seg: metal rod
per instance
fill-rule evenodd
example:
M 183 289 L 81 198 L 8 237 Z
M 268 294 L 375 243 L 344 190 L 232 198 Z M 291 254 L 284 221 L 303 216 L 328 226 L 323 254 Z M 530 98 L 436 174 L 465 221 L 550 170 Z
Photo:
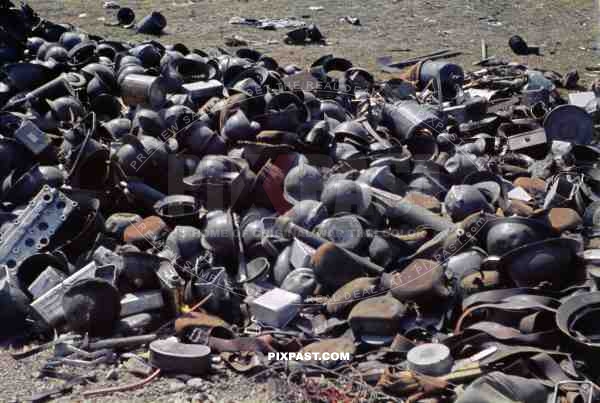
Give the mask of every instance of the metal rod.
M 277 220 L 277 224 L 281 230 L 283 235 L 290 238 L 296 238 L 312 247 L 316 249 L 325 244 L 331 242 L 293 223 L 289 217 L 279 217 Z M 342 255 L 344 255 L 353 260 L 362 264 L 363 268 L 373 275 L 379 275 L 386 270 L 384 268 L 374 264 L 367 259 L 344 248 L 336 245 L 336 247 Z
M 83 396 L 87 397 L 100 394 L 110 393 L 124 391 L 135 389 L 143 386 L 149 383 L 159 376 L 161 371 L 162 370 L 158 369 L 148 377 L 143 380 L 139 382 L 134 383 L 110 388 L 99 389 L 83 392 Z
M 434 52 L 434 53 L 417 57 L 386 65 L 380 65 L 381 70 L 387 72 L 392 73 L 396 73 L 407 67 L 409 67 L 418 63 L 425 60 L 436 60 L 440 59 L 453 57 L 458 56 L 463 53 L 459 51 L 454 51 L 446 50 L 444 51 Z
M 373 196 L 387 208 L 386 214 L 391 217 L 402 219 L 408 224 L 427 228 L 439 232 L 452 228 L 454 225 L 451 221 L 424 208 L 416 204 L 407 201 L 402 197 L 392 193 L 375 188 L 369 187 Z
M 100 341 L 91 343 L 87 346 L 87 350 L 91 351 L 103 349 L 108 348 L 125 348 L 136 347 L 156 340 L 158 336 L 155 334 L 148 334 L 150 335 L 135 336 L 102 340 Z

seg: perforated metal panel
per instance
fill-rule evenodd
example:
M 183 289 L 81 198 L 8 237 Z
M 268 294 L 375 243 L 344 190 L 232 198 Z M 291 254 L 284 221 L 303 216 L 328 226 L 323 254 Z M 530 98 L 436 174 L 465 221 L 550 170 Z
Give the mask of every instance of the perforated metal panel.
M 17 269 L 24 259 L 38 252 L 49 244 L 52 237 L 67 219 L 77 205 L 75 201 L 69 199 L 57 189 L 44 186 L 40 192 L 32 199 L 20 215 L 10 223 L 5 224 L 0 232 L 0 265 L 6 267 L 11 275 L 15 275 Z

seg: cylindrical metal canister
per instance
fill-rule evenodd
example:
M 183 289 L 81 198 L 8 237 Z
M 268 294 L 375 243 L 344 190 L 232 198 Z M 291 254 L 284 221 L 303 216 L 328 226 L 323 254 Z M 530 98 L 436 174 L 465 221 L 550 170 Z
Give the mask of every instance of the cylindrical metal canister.
M 166 86 L 163 78 L 153 76 L 138 74 L 129 74 L 122 79 L 121 84 L 121 94 L 123 101 L 126 105 L 133 106 L 139 105 L 156 109 L 161 107 L 166 101 Z
M 528 106 L 532 106 L 536 104 L 541 103 L 548 105 L 550 100 L 550 92 L 545 88 L 537 87 L 531 88 L 530 86 L 526 86 L 522 92 L 523 95 L 522 100 L 523 104 Z
M 453 360 L 449 348 L 442 344 L 432 343 L 426 343 L 413 348 L 408 352 L 407 357 L 409 368 L 424 374 L 431 376 L 440 376 L 449 373 L 453 364 Z
M 445 130 L 445 125 L 443 121 L 430 110 L 414 101 L 408 101 L 399 103 L 392 105 L 386 104 L 383 109 L 383 123 L 391 130 L 393 135 L 403 141 L 407 140 L 413 136 L 418 130 L 426 130 L 430 132 L 435 136 Z

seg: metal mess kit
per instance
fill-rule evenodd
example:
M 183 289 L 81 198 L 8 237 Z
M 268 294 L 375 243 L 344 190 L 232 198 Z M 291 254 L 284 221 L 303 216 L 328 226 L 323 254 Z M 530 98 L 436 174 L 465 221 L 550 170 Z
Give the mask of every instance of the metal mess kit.
M 471 73 L 448 60 L 419 60 L 383 80 L 343 58 L 327 54 L 306 68 L 283 64 L 254 49 L 190 49 L 183 44 L 165 45 L 153 40 L 140 43 L 114 41 L 40 18 L 29 6 L 0 2 L 0 299 L 1 337 L 16 345 L 36 340 L 37 347 L 10 352 L 16 360 L 52 348 L 55 354 L 42 373 L 50 378 L 61 365 L 88 369 L 100 364 L 119 365 L 149 382 L 161 373 L 203 375 L 211 371 L 303 371 L 302 383 L 316 377 L 341 378 L 352 386 L 341 401 L 478 402 L 600 402 L 600 145 L 597 134 L 600 112 L 598 93 L 581 88 L 568 94 L 561 74 L 494 59 L 482 60 Z M 273 352 L 350 353 L 350 360 L 297 360 L 286 369 L 267 355 Z M 308 26 L 288 34 L 290 40 L 320 42 L 320 31 Z M 151 32 L 163 30 L 167 20 L 156 12 L 138 24 Z M 84 397 L 112 391 L 96 389 L 83 374 Z M 118 24 L 130 25 L 135 18 L 131 9 L 122 9 Z M 71 382 L 54 393 L 68 393 Z

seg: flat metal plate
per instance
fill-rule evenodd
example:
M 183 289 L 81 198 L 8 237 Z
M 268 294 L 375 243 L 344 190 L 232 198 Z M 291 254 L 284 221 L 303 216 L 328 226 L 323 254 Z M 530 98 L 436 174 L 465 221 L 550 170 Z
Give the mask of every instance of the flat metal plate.
M 579 107 L 584 108 L 590 103 L 596 99 L 596 94 L 592 91 L 588 91 L 584 92 L 577 92 L 568 94 L 569 103 Z
M 50 145 L 50 141 L 47 135 L 34 124 L 31 122 L 26 121 L 20 128 L 16 130 L 15 134 L 15 138 L 21 143 L 30 151 L 35 155 L 39 155 Z
M 544 128 L 535 130 L 511 136 L 507 138 L 509 149 L 513 151 L 521 150 L 540 145 L 547 144 L 547 137 Z

